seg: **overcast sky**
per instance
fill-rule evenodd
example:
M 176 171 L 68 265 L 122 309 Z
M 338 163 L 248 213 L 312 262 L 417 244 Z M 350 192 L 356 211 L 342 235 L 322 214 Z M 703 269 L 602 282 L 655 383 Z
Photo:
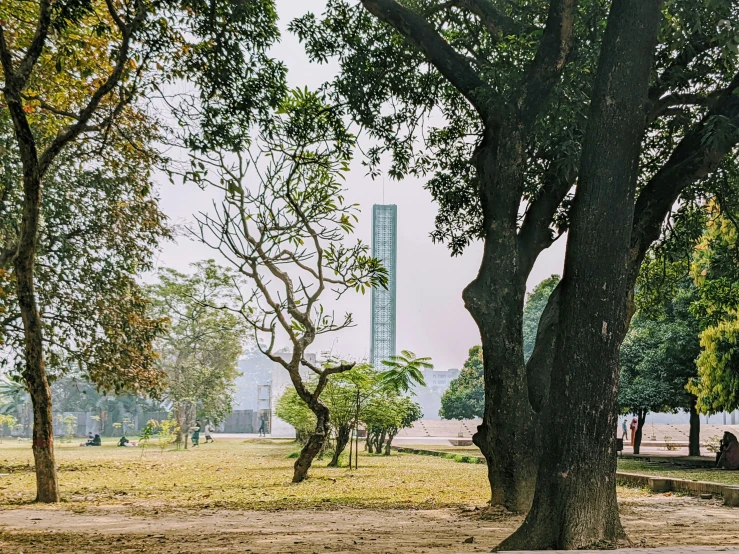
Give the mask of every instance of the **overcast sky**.
M 452 258 L 445 246 L 431 243 L 428 233 L 432 232 L 436 206 L 420 180 L 410 178 L 400 182 L 379 179 L 374 181 L 367 177 L 357 158 L 347 181 L 346 201 L 361 205 L 362 210 L 356 236 L 370 244 L 372 204 L 383 203 L 398 205 L 397 347 L 432 357 L 437 369 L 461 367 L 471 346 L 479 343 L 479 333 L 461 298 L 462 289 L 476 276 L 483 247 L 478 243 L 469 248 L 463 256 Z M 283 35 L 281 43 L 274 48 L 274 55 L 288 65 L 290 86 L 316 88 L 332 77 L 337 67 L 310 64 L 298 40 L 285 30 L 289 21 L 309 11 L 321 13 L 326 0 L 277 0 Z M 339 302 L 331 305 L 338 313 L 353 312 L 356 326 L 336 334 L 320 337 L 316 344 L 315 351 L 333 348 L 333 352 L 349 358 L 361 358 L 369 355 L 370 323 L 370 295 L 348 294 Z M 211 201 L 211 194 L 193 185 L 174 185 L 162 180 L 160 191 L 162 208 L 174 224 L 186 224 L 193 220 L 193 214 L 207 208 Z M 157 261 L 159 267 L 166 266 L 186 272 L 191 262 L 218 256 L 206 247 L 185 237 L 180 237 L 176 242 L 164 245 Z M 543 253 L 533 271 L 528 284 L 529 290 L 539 282 L 553 273 L 560 273 L 564 251 L 564 241 Z

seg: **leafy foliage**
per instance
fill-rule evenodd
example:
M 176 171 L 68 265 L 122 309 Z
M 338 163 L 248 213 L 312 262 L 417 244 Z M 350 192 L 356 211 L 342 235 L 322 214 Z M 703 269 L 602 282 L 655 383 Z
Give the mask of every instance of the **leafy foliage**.
M 482 346 L 474 346 L 469 351 L 469 357 L 465 362 L 459 376 L 450 383 L 449 387 L 444 393 L 441 399 L 441 409 L 439 413 L 443 419 L 468 419 L 481 418 L 484 411 L 484 372 Z
M 296 432 L 296 440 L 303 445 L 315 428 L 316 424 L 316 417 L 305 402 L 300 397 L 294 388 L 288 387 L 278 399 L 275 405 L 275 413 L 279 418 L 293 426 Z
M 42 218 L 36 267 L 37 292 L 44 324 L 47 365 L 52 377 L 58 377 L 73 367 L 80 369 L 100 386 L 109 390 L 156 394 L 161 385 L 161 377 L 154 367 L 151 343 L 162 331 L 162 321 L 147 317 L 147 302 L 136 279 L 138 272 L 149 269 L 158 243 L 171 235 L 150 186 L 150 168 L 135 156 L 114 173 L 108 168 L 85 168 L 71 153 L 62 156 L 46 176 L 41 208 Z M 12 141 L 10 124 L 0 113 L 0 141 L 5 147 L 5 155 L 0 158 L 0 240 L 6 244 L 16 241 L 21 210 L 21 163 Z M 17 373 L 23 368 L 23 332 L 13 273 L 9 272 L 0 283 L 0 340 L 11 352 L 3 361 Z
M 720 211 L 715 204 L 710 209 L 712 216 L 702 239 L 696 249 L 691 271 L 698 287 L 699 295 L 694 310 L 705 326 L 700 337 L 702 349 L 698 362 L 699 378 L 691 383 L 690 388 L 698 397 L 700 409 L 709 413 L 722 410 L 731 411 L 739 407 L 739 331 L 739 235 L 733 210 Z
M 438 68 L 443 64 L 375 16 L 383 7 L 370 14 L 375 3 L 330 0 L 322 18 L 310 13 L 292 22 L 290 28 L 302 39 L 311 58 L 318 63 L 338 62 L 342 71 L 329 88 L 336 98 L 346 103 L 352 116 L 374 139 L 365 162 L 377 173 L 384 158 L 391 164 L 390 175 L 398 179 L 410 174 L 428 178 L 426 186 L 440 206 L 434 240 L 445 241 L 455 254 L 482 235 L 482 211 L 472 159 L 484 131 L 475 108 Z M 678 142 L 707 111 L 711 94 L 729 82 L 737 70 L 736 37 L 736 2 L 724 0 L 707 3 L 685 0 L 664 4 L 654 83 L 649 96 L 655 104 L 643 162 L 645 183 L 667 159 Z M 479 101 L 504 114 L 506 105 L 521 105 L 521 93 L 543 34 L 549 2 L 490 2 L 488 14 L 475 2 L 451 3 L 440 0 L 416 0 L 402 4 L 429 24 L 426 36 L 436 33 L 459 54 L 460 63 L 467 63 L 485 88 Z M 531 203 L 553 178 L 569 179 L 577 171 L 597 57 L 609 3 L 598 0 L 578 3 L 572 36 L 575 47 L 538 118 L 532 140 L 526 145 L 528 159 L 522 204 Z M 566 198 L 552 218 L 553 231 L 558 234 L 567 227 L 571 200 Z M 721 142 L 732 132 L 723 117 L 712 119 L 711 141 Z
M 231 411 L 234 389 L 234 381 L 238 375 L 238 359 L 242 352 L 244 328 L 239 318 L 215 305 L 233 294 L 233 282 L 231 273 L 210 261 L 193 264 L 194 274 L 186 275 L 170 269 L 163 269 L 159 275 L 159 282 L 147 288 L 154 317 L 169 318 L 168 332 L 155 344 L 159 357 L 159 366 L 167 375 L 166 399 L 174 405 L 178 413 L 178 426 L 184 430 L 194 424 L 194 413 L 185 417 L 183 410 L 186 404 L 195 406 L 199 416 L 216 423 L 222 421 Z
M 426 385 L 422 371 L 424 369 L 433 369 L 433 365 L 430 358 L 426 357 L 417 357 L 414 353 L 407 350 L 403 350 L 400 355 L 395 355 L 391 356 L 386 360 L 382 360 L 382 365 L 388 368 L 381 373 L 380 377 L 384 382 L 386 387 L 406 394 L 414 384 L 424 387 Z
M 413 423 L 424 416 L 420 406 L 410 398 L 390 389 L 383 389 L 365 405 L 361 418 L 367 429 L 367 443 L 369 451 L 389 455 L 392 441 L 400 429 L 411 427 Z
M 17 423 L 17 419 L 13 415 L 9 414 L 0 414 L 0 443 L 2 443 L 6 426 L 12 431 Z
M 619 403 L 623 413 L 674 412 L 678 409 L 689 410 L 692 396 L 686 389 L 688 382 L 697 376 L 696 359 L 700 352 L 700 325 L 689 309 L 697 296 L 697 291 L 691 281 L 684 281 L 676 296 L 664 302 L 660 314 L 641 312 L 636 314 L 621 349 L 621 375 L 619 395 Z
M 551 294 L 558 284 L 560 279 L 559 275 L 552 275 L 551 277 L 540 282 L 527 297 L 523 313 L 523 334 L 524 356 L 525 361 L 528 361 L 534 349 L 539 321 Z

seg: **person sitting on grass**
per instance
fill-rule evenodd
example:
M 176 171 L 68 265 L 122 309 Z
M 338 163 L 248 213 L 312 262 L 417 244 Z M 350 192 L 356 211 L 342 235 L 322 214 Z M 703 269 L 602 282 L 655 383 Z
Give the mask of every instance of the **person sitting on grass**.
M 735 470 L 739 469 L 739 442 L 734 434 L 725 431 L 723 438 L 720 442 L 720 447 L 717 453 L 717 467 L 731 470 Z
M 95 434 L 93 439 L 92 440 L 88 440 L 85 446 L 101 446 L 101 438 L 99 434 Z
M 130 441 L 124 436 L 122 436 L 118 443 L 118 447 L 125 447 L 129 445 Z

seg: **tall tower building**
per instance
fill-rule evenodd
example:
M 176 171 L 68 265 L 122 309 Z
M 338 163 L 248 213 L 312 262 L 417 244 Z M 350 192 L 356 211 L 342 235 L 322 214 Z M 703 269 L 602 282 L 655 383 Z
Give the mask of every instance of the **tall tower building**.
M 370 361 L 375 368 L 381 368 L 381 362 L 391 356 L 396 354 L 396 283 L 397 261 L 397 205 L 373 205 L 373 223 L 372 252 L 373 256 L 381 261 L 388 273 L 388 289 L 373 288 L 371 299 L 371 338 Z

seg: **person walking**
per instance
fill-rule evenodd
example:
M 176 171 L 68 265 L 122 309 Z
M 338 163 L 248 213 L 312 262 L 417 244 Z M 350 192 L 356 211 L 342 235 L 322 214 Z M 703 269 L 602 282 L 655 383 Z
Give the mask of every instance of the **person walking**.
M 214 440 L 211 435 L 212 430 L 212 426 L 208 423 L 206 423 L 204 428 L 205 438 L 206 439 L 205 443 L 214 442 Z
M 262 417 L 259 429 L 259 436 L 262 437 L 266 437 L 266 420 Z
M 191 437 L 192 445 L 194 447 L 199 446 L 199 438 L 200 434 L 201 426 L 199 422 L 196 422 L 196 424 Z
M 625 417 L 622 422 L 622 439 L 626 441 L 628 441 L 628 440 L 627 419 Z

